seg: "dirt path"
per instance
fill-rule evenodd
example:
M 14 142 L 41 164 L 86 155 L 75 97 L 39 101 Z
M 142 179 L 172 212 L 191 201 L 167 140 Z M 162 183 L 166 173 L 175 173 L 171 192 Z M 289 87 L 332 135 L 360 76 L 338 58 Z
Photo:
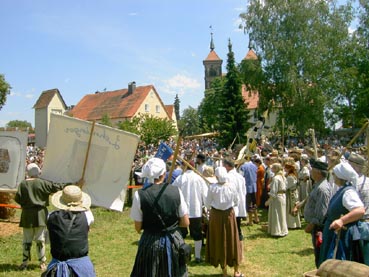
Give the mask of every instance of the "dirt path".
M 0 220 L 0 237 L 7 237 L 13 235 L 22 231 L 22 228 L 19 227 L 19 220 L 15 219 L 11 219 L 10 221 L 6 220 Z

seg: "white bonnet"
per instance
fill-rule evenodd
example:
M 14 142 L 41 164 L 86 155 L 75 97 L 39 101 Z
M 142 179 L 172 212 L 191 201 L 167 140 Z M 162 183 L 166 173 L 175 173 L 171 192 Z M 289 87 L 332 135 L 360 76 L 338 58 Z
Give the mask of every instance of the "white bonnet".
M 342 162 L 338 164 L 333 168 L 333 170 L 334 174 L 340 179 L 348 181 L 354 184 L 358 183 L 357 182 L 358 175 L 356 172 L 348 162 Z
M 142 172 L 136 172 L 136 175 L 140 176 L 142 178 L 148 178 L 149 182 L 153 182 L 155 178 L 156 179 L 165 174 L 166 170 L 166 165 L 164 161 L 162 159 L 153 157 L 155 158 L 150 159 L 144 164 L 142 168 Z
M 226 168 L 222 166 L 215 168 L 215 175 L 218 179 L 218 183 L 225 183 L 227 180 L 227 173 L 228 175 Z

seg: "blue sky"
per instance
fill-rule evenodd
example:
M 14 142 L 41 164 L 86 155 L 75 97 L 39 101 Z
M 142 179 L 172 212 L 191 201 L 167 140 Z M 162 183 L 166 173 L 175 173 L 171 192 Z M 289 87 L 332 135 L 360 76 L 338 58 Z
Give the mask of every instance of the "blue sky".
M 2 31 L 2 41 L 0 45 L 0 74 L 4 74 L 6 80 L 12 87 L 11 94 L 0 112 L 0 127 L 12 120 L 26 120 L 34 126 L 34 112 L 32 108 L 42 91 L 55 88 L 59 89 L 67 105 L 75 105 L 84 95 L 100 91 L 127 88 L 129 82 L 135 81 L 137 86 L 150 84 L 154 85 L 165 104 L 173 104 L 176 92 L 180 98 L 182 110 L 190 106 L 197 107 L 203 97 L 204 89 L 204 68 L 202 63 L 210 51 L 210 24 L 213 29 L 216 53 L 223 59 L 223 68 L 225 72 L 228 49 L 227 44 L 230 37 L 237 62 L 242 60 L 248 51 L 248 38 L 238 27 L 240 23 L 239 14 L 246 10 L 247 0 L 188 0 L 184 1 L 166 0 L 107 0 L 103 1 L 89 0 L 70 0 L 58 1 L 36 0 L 1 0 L 0 23 Z

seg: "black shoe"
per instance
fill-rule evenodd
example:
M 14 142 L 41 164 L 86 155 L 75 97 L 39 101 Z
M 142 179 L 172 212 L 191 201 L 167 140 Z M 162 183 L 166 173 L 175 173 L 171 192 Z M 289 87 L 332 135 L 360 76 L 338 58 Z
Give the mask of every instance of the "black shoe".
M 195 258 L 195 263 L 201 263 L 204 261 L 200 258 Z

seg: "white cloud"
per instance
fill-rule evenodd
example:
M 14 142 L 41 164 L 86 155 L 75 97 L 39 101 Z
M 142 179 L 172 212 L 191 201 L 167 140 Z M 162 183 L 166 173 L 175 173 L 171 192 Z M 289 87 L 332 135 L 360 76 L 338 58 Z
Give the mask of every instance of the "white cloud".
M 200 88 L 201 86 L 200 82 L 198 80 L 185 76 L 186 75 L 177 74 L 171 78 L 163 81 L 163 83 L 160 87 L 160 91 L 173 95 L 177 94 L 182 95 L 192 92 L 192 91 Z
M 10 91 L 10 92 L 9 96 L 13 97 L 14 96 L 20 96 L 21 94 L 14 91 Z
M 127 15 L 132 16 L 137 16 L 139 14 L 135 12 L 132 12 Z
M 34 98 L 34 94 L 26 94 L 24 97 L 28 99 L 30 99 Z

